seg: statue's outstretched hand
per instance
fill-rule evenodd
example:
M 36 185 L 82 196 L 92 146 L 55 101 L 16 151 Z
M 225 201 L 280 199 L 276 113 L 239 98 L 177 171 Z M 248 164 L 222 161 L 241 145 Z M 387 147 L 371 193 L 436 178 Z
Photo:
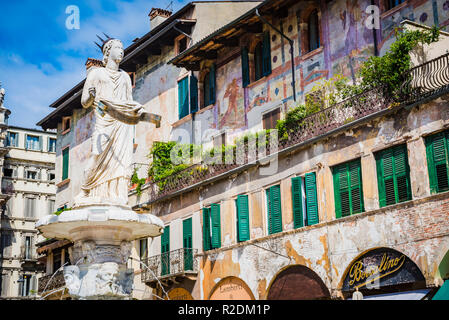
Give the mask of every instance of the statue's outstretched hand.
M 140 121 L 150 122 L 155 124 L 157 129 L 158 128 L 160 127 L 161 116 L 146 112 L 142 112 L 140 116 Z
M 89 94 L 91 99 L 95 99 L 96 95 L 96 88 L 94 87 L 92 87 L 88 89 Z

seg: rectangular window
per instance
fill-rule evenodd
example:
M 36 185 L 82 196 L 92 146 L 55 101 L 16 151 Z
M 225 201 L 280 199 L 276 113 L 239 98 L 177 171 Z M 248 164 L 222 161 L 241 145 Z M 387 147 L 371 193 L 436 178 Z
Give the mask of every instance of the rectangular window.
M 198 111 L 198 82 L 197 78 L 193 75 L 191 75 L 190 78 L 190 113 L 194 113 Z
M 69 169 L 69 149 L 68 147 L 64 149 L 63 148 L 62 154 L 63 158 L 62 169 L 62 181 L 68 179 Z
M 386 10 L 388 10 L 392 9 L 405 1 L 406 0 L 385 0 L 386 6 Z
M 271 74 L 272 70 L 271 61 L 271 42 L 270 35 L 269 31 L 264 33 L 263 42 L 263 49 L 262 64 L 263 62 L 262 68 L 263 76 L 267 76 Z
M 5 211 L 4 211 L 6 215 L 11 216 L 13 215 L 13 200 L 15 199 L 11 198 L 6 202 L 5 209 Z
M 280 108 L 278 108 L 274 110 L 263 115 L 263 128 L 266 130 L 271 129 L 275 129 L 277 124 L 277 121 L 280 120 Z
M 380 207 L 384 207 L 390 205 L 401 202 L 411 200 L 411 192 L 409 170 L 407 152 L 407 146 L 405 145 L 396 146 L 379 152 L 375 154 L 378 180 L 379 199 Z
M 237 222 L 237 241 L 240 242 L 250 240 L 249 214 L 248 195 L 239 195 L 236 200 Z
M 242 84 L 244 88 L 247 87 L 250 82 L 249 60 L 249 58 L 248 47 L 243 47 L 241 53 L 242 74 Z
M 38 176 L 37 172 L 36 171 L 28 170 L 26 172 L 26 178 L 29 179 L 36 180 Z
M 360 159 L 358 159 L 353 161 L 336 166 L 332 168 L 333 173 L 334 191 L 335 203 L 336 217 L 339 218 L 353 214 L 359 213 L 364 211 L 364 206 L 362 190 L 362 183 Z
M 184 78 L 178 82 L 178 103 L 179 119 L 183 118 L 189 114 L 189 85 L 188 87 L 189 82 L 188 79 L 190 78 L 186 77 Z
M 12 250 L 12 237 L 11 233 L 9 233 L 2 231 L 0 240 L 0 255 L 3 257 L 11 257 Z
M 266 190 L 267 201 L 268 223 L 268 233 L 271 234 L 277 233 L 282 231 L 282 219 L 281 202 L 281 198 L 280 185 L 275 185 Z
M 148 248 L 147 243 L 148 245 L 148 239 L 144 238 L 146 239 L 140 239 L 139 242 L 139 257 L 141 261 L 145 261 L 148 257 Z M 140 267 L 143 268 L 143 265 Z
M 24 259 L 28 260 L 32 259 L 32 237 L 30 236 L 26 236 L 24 240 Z
M 1 288 L 0 296 L 2 297 L 6 297 L 8 296 L 9 288 L 10 276 L 7 274 L 1 274 L 1 283 L 0 290 Z
M 47 176 L 48 181 L 53 181 L 55 178 L 55 173 L 53 172 L 49 172 L 48 171 Z
M 220 209 L 220 204 L 211 204 L 211 208 L 203 208 L 203 247 L 204 251 L 222 247 L 221 246 L 221 232 Z
M 319 222 L 317 193 L 316 186 L 316 174 L 313 172 L 305 175 L 305 177 L 298 177 L 292 178 L 292 200 L 294 228 L 300 228 L 300 227 L 313 225 Z
M 6 145 L 9 146 L 14 147 L 18 147 L 18 140 L 19 134 L 14 132 L 8 132 L 7 135 Z
M 161 236 L 161 273 L 162 271 L 161 275 L 166 275 L 170 273 L 170 226 L 166 226 L 162 235 Z
M 48 214 L 53 214 L 55 211 L 55 200 L 49 200 L 48 203 Z
M 13 177 L 13 169 L 9 168 L 3 168 L 3 173 L 4 177 Z
M 41 137 L 39 136 L 35 136 L 26 134 L 26 149 L 29 150 L 40 151 L 42 150 L 42 146 Z
M 426 152 L 431 193 L 439 193 L 449 190 L 449 131 L 445 131 L 426 137 L 425 141 L 426 147 Z
M 35 216 L 35 198 L 25 198 L 25 212 L 24 217 L 30 218 L 34 218 Z
M 62 122 L 62 134 L 64 134 L 69 131 L 70 131 L 71 127 L 71 117 L 63 117 Z
M 32 276 L 30 275 L 24 275 L 18 280 L 19 284 L 19 296 L 21 296 L 25 297 L 29 295 L 30 295 L 31 285 Z
M 56 142 L 57 140 L 53 138 L 49 138 L 48 143 L 48 152 L 56 152 Z
M 188 219 L 183 220 L 183 237 L 184 259 L 184 270 L 193 270 L 193 259 L 192 238 L 192 218 L 188 218 Z

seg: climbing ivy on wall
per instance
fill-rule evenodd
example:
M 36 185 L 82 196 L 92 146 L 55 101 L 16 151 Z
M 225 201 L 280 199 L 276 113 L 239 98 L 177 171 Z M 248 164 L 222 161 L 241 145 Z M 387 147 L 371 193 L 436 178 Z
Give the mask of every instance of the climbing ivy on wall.
M 405 31 L 397 30 L 396 36 L 396 40 L 391 46 L 388 52 L 383 57 L 374 56 L 370 57 L 367 61 L 363 63 L 359 71 L 361 82 L 360 86 L 364 89 L 367 89 L 378 86 L 386 85 L 387 93 L 394 94 L 404 81 L 404 73 L 411 68 L 411 63 L 410 52 L 420 44 L 429 44 L 438 41 L 440 32 L 438 27 L 434 26 L 429 30 L 420 31 L 422 30 Z

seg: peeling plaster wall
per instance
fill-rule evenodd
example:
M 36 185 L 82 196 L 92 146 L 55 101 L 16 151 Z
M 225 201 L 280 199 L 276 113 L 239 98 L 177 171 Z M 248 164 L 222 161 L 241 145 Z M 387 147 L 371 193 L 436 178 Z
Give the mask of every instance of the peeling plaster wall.
M 217 282 L 226 277 L 234 276 L 244 280 L 258 300 L 266 298 L 268 287 L 280 270 L 290 264 L 299 264 L 307 266 L 319 275 L 334 297 L 340 296 L 340 283 L 347 267 L 362 252 L 377 247 L 389 247 L 401 251 L 416 263 L 426 278 L 428 286 L 438 284 L 437 268 L 449 246 L 449 192 L 430 196 L 425 149 L 422 136 L 449 127 L 449 95 L 410 110 L 402 109 L 393 114 L 376 119 L 293 152 L 280 158 L 278 174 L 267 176 L 261 175 L 259 169 L 255 167 L 239 174 L 205 186 L 200 189 L 169 200 L 171 204 L 170 208 L 163 204 L 153 204 L 153 210 L 167 223 L 192 212 L 199 218 L 194 221 L 194 247 L 201 251 L 202 244 L 201 221 L 201 208 L 214 203 L 221 203 L 221 224 L 222 248 L 210 251 L 205 255 L 199 257 L 200 269 L 196 286 L 201 288 L 193 293 L 195 299 L 206 299 Z M 406 142 L 408 147 L 413 200 L 379 209 L 378 200 L 377 177 L 374 153 L 387 147 Z M 362 179 L 365 208 L 366 212 L 337 220 L 335 218 L 333 183 L 331 170 L 332 166 L 358 157 L 362 158 Z M 291 195 L 291 178 L 312 171 L 317 171 L 317 189 L 319 204 L 319 224 L 294 230 L 292 220 Z M 275 184 L 281 184 L 283 233 L 268 236 L 265 188 Z M 250 229 L 250 241 L 238 244 L 236 238 L 236 216 L 234 199 L 241 193 L 249 193 Z M 189 201 L 182 201 L 187 197 Z

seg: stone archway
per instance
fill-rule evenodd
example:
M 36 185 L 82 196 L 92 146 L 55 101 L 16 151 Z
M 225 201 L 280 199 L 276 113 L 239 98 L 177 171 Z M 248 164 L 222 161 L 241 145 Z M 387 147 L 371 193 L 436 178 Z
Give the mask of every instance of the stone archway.
M 273 279 L 268 289 L 267 300 L 307 300 L 330 299 L 330 292 L 320 277 L 312 270 L 302 265 L 292 265 L 294 266 L 289 266 L 281 270 Z
M 247 284 L 241 279 L 236 277 L 231 276 L 223 279 L 217 283 L 211 291 L 209 296 L 209 300 L 255 300 L 254 296 Z

